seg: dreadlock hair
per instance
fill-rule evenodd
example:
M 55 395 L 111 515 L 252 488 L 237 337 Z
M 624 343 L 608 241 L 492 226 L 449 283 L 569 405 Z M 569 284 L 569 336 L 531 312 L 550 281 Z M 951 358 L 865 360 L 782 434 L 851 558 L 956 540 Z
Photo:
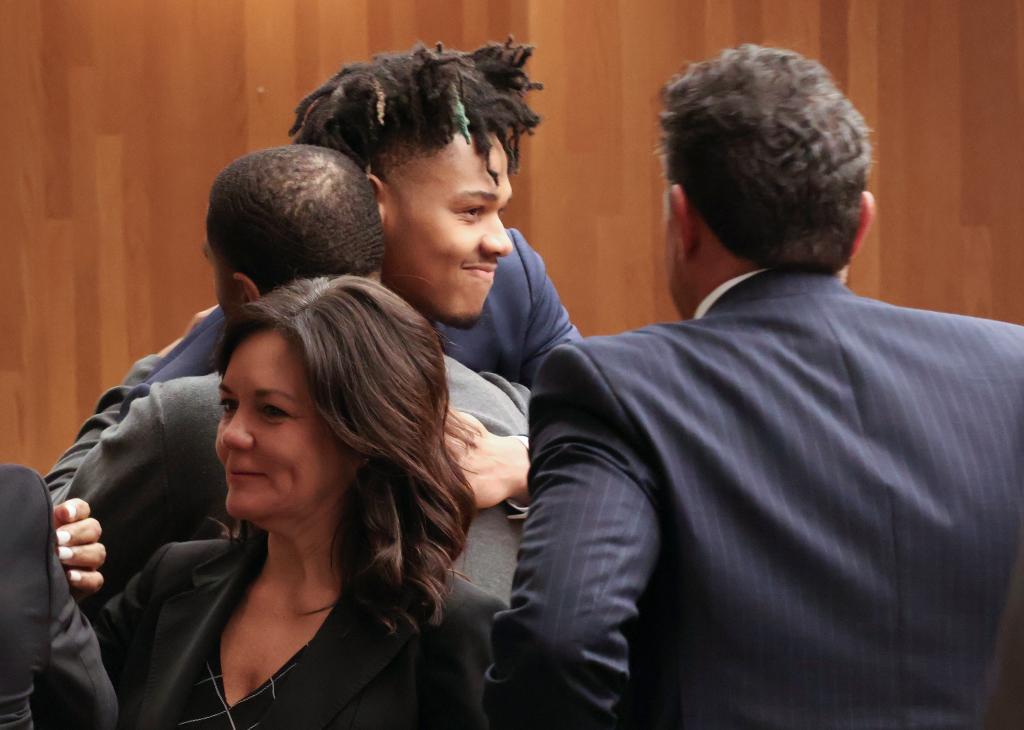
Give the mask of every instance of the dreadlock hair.
M 434 50 L 418 44 L 410 52 L 379 54 L 370 62 L 348 64 L 298 104 L 295 123 L 289 131 L 294 142 L 333 148 L 352 158 L 358 165 L 379 175 L 386 173 L 387 168 L 411 158 L 431 154 L 446 146 L 458 134 L 474 144 L 476 152 L 487 161 L 491 146 L 490 134 L 498 138 L 507 156 L 510 174 L 518 170 L 520 137 L 532 133 L 541 118 L 528 107 L 524 97 L 528 91 L 542 88 L 542 84 L 530 80 L 523 68 L 533 51 L 532 46 L 516 44 L 510 36 L 504 44 L 491 42 L 471 52 L 445 50 L 439 42 Z

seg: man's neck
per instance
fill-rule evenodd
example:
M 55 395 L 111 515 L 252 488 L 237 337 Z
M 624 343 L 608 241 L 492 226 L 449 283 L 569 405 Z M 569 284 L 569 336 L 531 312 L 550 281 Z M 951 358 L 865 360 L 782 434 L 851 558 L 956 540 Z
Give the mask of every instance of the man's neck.
M 693 319 L 701 319 L 715 304 L 715 303 L 731 289 L 751 277 L 768 269 L 764 268 L 759 268 L 732 277 L 721 283 L 703 298 L 694 310 Z
M 694 263 L 695 267 L 699 265 L 705 267 L 698 280 L 692 282 L 690 286 L 686 287 L 684 296 L 677 299 L 677 310 L 684 319 L 694 318 L 698 309 L 701 305 L 716 289 L 737 277 L 763 270 L 761 266 L 753 262 L 730 256 L 720 258 L 716 265 L 710 266 Z

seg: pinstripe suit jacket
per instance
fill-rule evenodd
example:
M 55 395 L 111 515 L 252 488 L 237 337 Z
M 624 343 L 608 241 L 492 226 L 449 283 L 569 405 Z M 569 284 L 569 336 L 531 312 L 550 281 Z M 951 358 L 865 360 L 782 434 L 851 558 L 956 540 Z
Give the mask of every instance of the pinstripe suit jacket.
M 1017 545 L 1024 472 L 1024 328 L 996 322 L 901 308 L 855 296 L 831 276 L 770 271 L 736 285 L 700 320 L 661 325 L 556 349 L 542 367 L 531 400 L 532 504 L 521 547 L 510 610 L 499 615 L 494 628 L 495 664 L 489 671 L 485 702 L 494 728 L 862 728 L 969 728 L 979 722 L 985 675 Z

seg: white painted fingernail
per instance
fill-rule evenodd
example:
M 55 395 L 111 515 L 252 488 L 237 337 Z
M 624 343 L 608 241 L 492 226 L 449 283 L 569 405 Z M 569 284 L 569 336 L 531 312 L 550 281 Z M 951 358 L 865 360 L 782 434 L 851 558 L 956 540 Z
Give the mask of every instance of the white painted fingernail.
M 75 583 L 79 582 L 81 580 L 82 576 L 81 572 L 77 570 L 69 570 L 68 573 L 68 577 L 70 582 Z
M 68 560 L 72 558 L 74 554 L 73 550 L 69 547 L 64 547 L 62 546 L 58 548 L 58 556 L 60 560 Z
M 66 507 L 67 513 L 69 517 L 69 521 L 75 521 L 77 516 L 77 506 L 73 503 L 69 503 Z
M 65 530 L 58 530 L 56 533 L 58 545 L 66 545 L 70 541 L 71 537 L 70 533 Z

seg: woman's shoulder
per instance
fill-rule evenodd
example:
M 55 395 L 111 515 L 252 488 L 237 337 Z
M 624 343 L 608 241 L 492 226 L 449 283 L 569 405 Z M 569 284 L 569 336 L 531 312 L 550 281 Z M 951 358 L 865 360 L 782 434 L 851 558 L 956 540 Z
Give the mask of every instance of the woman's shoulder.
M 160 556 L 160 563 L 177 566 L 201 564 L 206 561 L 240 548 L 240 542 L 227 539 L 208 539 L 200 540 L 168 543 L 158 550 L 154 557 Z
M 236 541 L 225 539 L 212 539 L 169 543 L 156 551 L 141 572 L 149 582 L 173 591 L 174 587 L 191 583 L 193 570 L 205 564 L 242 549 L 244 545 Z

